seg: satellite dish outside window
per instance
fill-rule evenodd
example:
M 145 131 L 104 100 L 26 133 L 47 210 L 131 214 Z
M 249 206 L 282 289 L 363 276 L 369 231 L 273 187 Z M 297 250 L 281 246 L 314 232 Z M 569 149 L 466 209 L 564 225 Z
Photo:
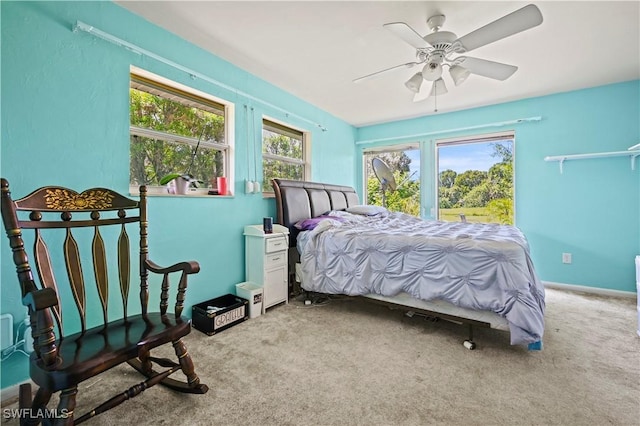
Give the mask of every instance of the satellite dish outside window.
M 388 166 L 385 162 L 378 158 L 372 158 L 372 166 L 376 177 L 379 181 L 382 194 L 382 201 L 383 207 L 387 208 L 386 201 L 386 194 L 387 190 L 394 191 L 397 189 L 397 186 L 395 178 L 392 172 Z

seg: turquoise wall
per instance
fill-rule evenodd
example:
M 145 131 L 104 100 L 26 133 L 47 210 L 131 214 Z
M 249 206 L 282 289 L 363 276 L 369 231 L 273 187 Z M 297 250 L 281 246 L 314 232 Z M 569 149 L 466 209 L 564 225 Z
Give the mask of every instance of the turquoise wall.
M 110 187 L 127 195 L 129 178 L 129 137 L 128 94 L 130 65 L 135 66 L 232 102 L 236 104 L 235 148 L 236 152 L 234 198 L 154 197 L 149 200 L 150 256 L 156 263 L 167 265 L 175 261 L 194 259 L 200 262 L 201 272 L 190 279 L 186 302 L 190 316 L 190 305 L 234 291 L 235 284 L 244 281 L 244 243 L 242 232 L 245 224 L 261 223 L 262 217 L 275 215 L 275 202 L 260 195 L 244 193 L 244 181 L 248 174 L 246 156 L 250 145 L 260 157 L 261 119 L 263 114 L 312 132 L 312 179 L 354 185 L 354 127 L 218 58 L 114 4 L 105 2 L 3 2 L 1 6 L 2 56 L 1 175 L 9 180 L 13 195 L 22 196 L 38 186 L 56 184 L 80 190 L 96 186 Z M 286 117 L 284 113 L 202 80 L 196 79 L 163 63 L 139 55 L 83 32 L 71 32 L 77 19 L 229 86 L 326 127 L 325 132 L 305 121 Z M 0 312 L 13 314 L 16 320 L 25 318 L 7 239 L 0 245 L 1 279 L 1 297 Z M 2 364 L 2 388 L 28 378 L 25 356 L 16 354 Z M 256 139 L 248 143 L 244 104 L 255 108 Z M 71 329 L 78 326 L 78 318 L 70 317 Z M 132 291 L 132 303 L 138 298 Z M 59 278 L 61 288 L 67 285 Z
M 514 130 L 516 135 L 515 161 L 516 225 L 522 229 L 529 239 L 533 261 L 542 280 L 553 282 L 635 292 L 634 256 L 640 253 L 640 157 L 636 161 L 636 168 L 632 171 L 629 157 L 605 158 L 564 162 L 564 173 L 560 175 L 558 162 L 544 162 L 546 156 L 617 151 L 623 151 L 640 141 L 640 80 L 529 99 L 486 107 L 358 128 L 357 140 L 362 141 L 391 138 L 400 141 L 413 140 L 404 136 L 443 131 L 438 138 L 487 133 L 494 131 Z M 538 122 L 523 123 L 507 127 L 493 127 L 464 131 L 447 131 L 462 128 L 539 116 L 543 119 Z M 430 169 L 423 172 L 424 184 L 430 195 L 425 216 L 429 216 L 435 185 L 435 172 Z M 435 136 L 419 138 L 426 148 L 422 163 L 427 163 L 432 159 Z M 562 252 L 573 253 L 573 264 L 561 264 Z M 380 142 L 375 144 L 360 144 L 357 148 L 386 144 L 390 142 Z M 362 174 L 360 170 L 357 175 L 361 186 Z

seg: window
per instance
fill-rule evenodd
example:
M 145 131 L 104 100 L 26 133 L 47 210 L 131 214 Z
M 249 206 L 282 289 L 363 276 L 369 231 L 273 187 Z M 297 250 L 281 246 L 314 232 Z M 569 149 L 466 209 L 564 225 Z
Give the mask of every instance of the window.
M 438 183 L 438 220 L 459 221 L 462 213 L 468 222 L 493 222 L 514 225 L 514 133 L 508 132 L 499 134 L 472 137 L 461 139 L 440 140 L 436 142 Z
M 367 204 L 384 206 L 392 211 L 397 211 L 420 217 L 420 150 L 418 144 L 411 144 L 405 146 L 389 148 L 378 148 L 365 150 L 363 154 L 365 181 L 365 197 Z M 396 183 L 396 189 L 388 188 L 383 192 L 379 180 L 373 170 L 372 163 L 373 158 L 378 158 L 384 162 L 392 173 Z
M 263 119 L 262 140 L 263 192 L 274 192 L 270 181 L 275 178 L 298 180 L 309 180 L 310 172 L 309 135 L 306 133 L 268 119 Z
M 130 190 L 135 193 L 139 185 L 148 185 L 150 193 L 166 193 L 167 189 L 161 183 L 163 177 L 173 174 L 190 174 L 195 181 L 190 191 L 206 193 L 207 189 L 216 187 L 216 178 L 225 176 L 230 180 L 231 149 L 227 142 L 228 128 L 227 112 L 229 107 L 212 99 L 204 94 L 145 72 L 131 74 L 130 91 Z

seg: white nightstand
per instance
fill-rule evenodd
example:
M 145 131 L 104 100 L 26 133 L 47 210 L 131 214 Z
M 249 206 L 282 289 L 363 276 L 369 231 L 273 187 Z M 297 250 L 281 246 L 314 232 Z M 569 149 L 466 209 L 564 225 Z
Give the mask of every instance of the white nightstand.
M 262 225 L 250 225 L 244 227 L 245 243 L 245 266 L 246 280 L 263 287 L 263 299 L 262 312 L 264 313 L 267 308 L 283 302 L 288 303 L 288 262 L 289 230 L 281 225 L 273 224 L 273 234 L 264 234 Z

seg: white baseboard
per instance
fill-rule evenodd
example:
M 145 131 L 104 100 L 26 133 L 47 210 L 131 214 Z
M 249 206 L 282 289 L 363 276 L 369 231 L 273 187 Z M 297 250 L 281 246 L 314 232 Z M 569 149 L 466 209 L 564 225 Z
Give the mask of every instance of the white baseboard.
M 578 285 L 552 282 L 546 281 L 542 281 L 543 285 L 547 288 L 563 290 L 570 291 L 575 291 L 594 294 L 608 296 L 619 297 L 632 298 L 636 298 L 637 296 L 636 292 L 624 291 L 609 289 Z
M 1 399 L 1 406 L 4 407 L 17 401 L 19 396 L 19 388 L 22 383 L 20 383 L 5 388 L 0 391 Z M 33 381 L 29 380 L 24 383 L 30 383 L 32 387 L 32 391 L 38 387 Z

